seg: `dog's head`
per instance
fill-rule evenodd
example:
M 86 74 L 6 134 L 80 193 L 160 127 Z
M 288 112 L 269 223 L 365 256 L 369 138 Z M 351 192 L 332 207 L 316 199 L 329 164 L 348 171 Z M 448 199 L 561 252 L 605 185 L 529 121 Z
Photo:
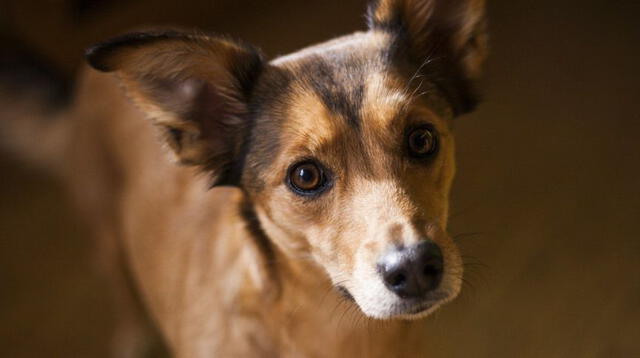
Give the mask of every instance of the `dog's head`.
M 450 124 L 454 116 L 470 111 L 475 106 L 474 81 L 478 78 L 486 50 L 482 0 L 378 0 L 369 5 L 369 31 L 343 37 L 267 62 L 254 47 L 227 39 L 199 34 L 169 33 L 148 33 L 129 35 L 89 48 L 88 61 L 98 70 L 118 72 L 132 98 L 162 128 L 170 147 L 180 163 L 198 165 L 210 172 L 216 185 L 237 185 L 245 191 L 265 233 L 286 256 L 310 255 L 327 272 L 333 283 L 356 302 L 366 315 L 377 318 L 413 318 L 423 316 L 458 294 L 463 271 L 459 254 L 447 233 L 448 197 L 454 173 L 454 142 Z

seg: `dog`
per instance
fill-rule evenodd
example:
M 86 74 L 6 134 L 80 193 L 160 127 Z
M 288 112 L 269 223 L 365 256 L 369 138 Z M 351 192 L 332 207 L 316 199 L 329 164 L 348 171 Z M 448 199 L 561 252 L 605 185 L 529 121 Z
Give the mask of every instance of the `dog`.
M 144 349 L 146 333 L 145 317 L 149 317 L 173 355 L 180 357 L 427 357 L 430 350 L 424 344 L 424 317 L 456 297 L 461 287 L 463 267 L 459 252 L 447 232 L 450 190 L 455 169 L 453 119 L 474 109 L 478 101 L 476 89 L 487 50 L 484 0 L 373 0 L 367 8 L 368 30 L 334 39 L 269 61 L 252 45 L 221 36 L 177 31 L 130 33 L 90 47 L 85 54 L 89 65 L 78 81 L 73 99 L 60 106 L 18 99 L 18 94 L 5 92 L 13 105 L 3 121 L 7 145 L 40 161 L 63 178 L 96 237 L 103 266 L 113 282 L 122 323 L 114 341 L 114 356 L 138 356 Z

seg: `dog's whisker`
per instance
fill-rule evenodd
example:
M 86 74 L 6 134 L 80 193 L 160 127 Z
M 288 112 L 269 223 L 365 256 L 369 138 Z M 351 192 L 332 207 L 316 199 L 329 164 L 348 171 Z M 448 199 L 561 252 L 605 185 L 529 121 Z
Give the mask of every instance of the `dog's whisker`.
M 407 83 L 406 88 L 409 88 L 414 79 L 421 77 L 421 72 L 425 66 L 433 62 L 433 58 L 429 57 L 427 57 L 418 68 L 411 77 L 409 81 Z
M 478 258 L 474 256 L 465 255 L 461 255 L 461 257 L 463 261 L 463 265 L 466 267 L 480 267 L 485 269 L 489 269 L 490 267 L 481 260 Z

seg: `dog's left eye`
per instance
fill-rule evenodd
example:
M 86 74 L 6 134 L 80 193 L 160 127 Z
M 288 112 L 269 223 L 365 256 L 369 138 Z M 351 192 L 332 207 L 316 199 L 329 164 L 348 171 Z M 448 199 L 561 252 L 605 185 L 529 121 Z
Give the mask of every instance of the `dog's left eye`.
M 305 161 L 296 164 L 291 167 L 288 173 L 288 184 L 297 194 L 308 195 L 316 194 L 324 188 L 326 183 L 326 176 L 321 166 L 317 163 L 313 161 Z
M 423 158 L 435 154 L 438 148 L 438 138 L 435 129 L 430 126 L 421 126 L 410 131 L 407 137 L 407 145 L 409 153 L 412 157 Z

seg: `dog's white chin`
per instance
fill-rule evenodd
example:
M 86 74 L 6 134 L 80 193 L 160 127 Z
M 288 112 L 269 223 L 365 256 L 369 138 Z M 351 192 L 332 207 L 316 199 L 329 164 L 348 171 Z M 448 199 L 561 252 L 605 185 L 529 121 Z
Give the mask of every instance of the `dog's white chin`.
M 447 297 L 449 296 L 436 300 L 425 300 L 425 301 L 412 304 L 408 304 L 401 299 L 397 298 L 393 298 L 395 302 L 389 305 L 380 305 L 362 304 L 354 297 L 356 303 L 364 314 L 370 318 L 384 320 L 415 320 L 427 317 L 443 305 L 453 299 L 455 297 Z

